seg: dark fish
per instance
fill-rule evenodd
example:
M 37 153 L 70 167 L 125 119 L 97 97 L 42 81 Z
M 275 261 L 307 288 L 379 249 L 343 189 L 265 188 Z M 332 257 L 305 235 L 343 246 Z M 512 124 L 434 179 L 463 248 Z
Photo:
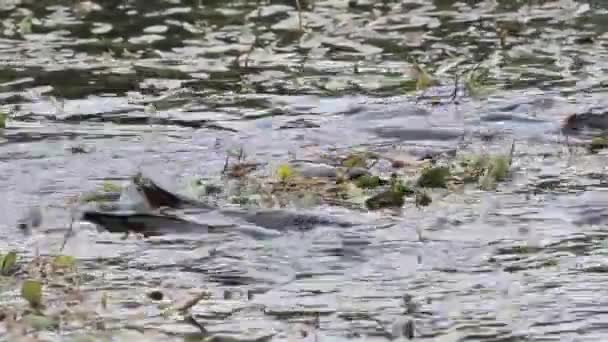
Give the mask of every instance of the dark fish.
M 153 213 L 114 212 L 113 212 L 85 211 L 82 216 L 83 220 L 91 222 L 113 233 L 124 233 L 131 232 L 140 233 L 146 236 L 155 236 L 164 234 L 200 232 L 204 233 L 208 232 L 209 226 L 207 225 L 185 220 L 171 215 L 164 215 Z
M 571 115 L 565 119 L 563 125 L 562 129 L 564 133 L 568 133 L 573 134 L 581 131 L 586 129 L 593 130 L 599 130 L 603 131 L 608 130 L 608 112 L 594 114 L 596 113 L 587 113 L 575 114 Z
M 211 209 L 213 208 L 202 202 L 177 194 L 168 191 L 159 186 L 150 179 L 138 173 L 134 178 L 133 181 L 137 188 L 137 189 L 147 201 L 152 209 L 157 209 L 161 207 L 166 207 L 175 209 L 194 208 L 200 208 Z
M 330 225 L 342 227 L 352 227 L 354 224 L 333 218 L 317 215 L 310 213 L 302 213 L 279 209 L 274 209 L 251 211 L 244 211 L 227 209 L 220 212 L 227 216 L 238 217 L 247 222 L 263 228 L 282 231 L 288 231 L 292 230 L 301 231 L 310 230 L 321 225 Z

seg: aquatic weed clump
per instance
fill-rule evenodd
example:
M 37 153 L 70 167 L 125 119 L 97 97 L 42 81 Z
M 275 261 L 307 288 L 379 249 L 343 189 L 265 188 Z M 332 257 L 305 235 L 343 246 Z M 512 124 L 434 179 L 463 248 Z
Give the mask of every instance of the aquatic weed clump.
M 430 167 L 423 170 L 422 171 L 418 179 L 417 184 L 419 187 L 436 188 L 447 188 L 447 183 L 449 178 L 451 174 L 450 168 L 445 166 L 440 166 L 436 167 Z

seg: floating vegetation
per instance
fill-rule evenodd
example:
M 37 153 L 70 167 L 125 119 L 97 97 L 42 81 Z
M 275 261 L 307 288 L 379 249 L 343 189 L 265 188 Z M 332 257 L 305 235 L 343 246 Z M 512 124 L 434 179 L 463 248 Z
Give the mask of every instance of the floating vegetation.
M 287 181 L 293 177 L 295 173 L 293 169 L 288 165 L 286 164 L 282 164 L 284 165 L 279 166 L 277 170 L 277 176 L 280 182 L 284 182 L 283 183 Z
M 28 302 L 32 308 L 39 309 L 42 305 L 42 285 L 40 281 L 31 279 L 28 279 L 22 282 L 21 293 L 22 298 Z
M 444 166 L 438 167 L 431 167 L 424 169 L 418 179 L 417 184 L 419 187 L 436 188 L 447 188 L 447 183 L 451 173 L 449 168 Z
M 387 183 L 388 182 L 382 179 L 379 176 L 363 175 L 357 178 L 356 177 L 355 184 L 360 188 L 367 189 L 371 189 L 376 188 Z
M 80 201 L 85 203 L 92 202 L 105 202 L 118 200 L 119 197 L 122 190 L 121 186 L 114 183 L 108 181 L 104 181 L 97 190 L 86 193 L 81 196 Z
M 588 147 L 589 152 L 592 153 L 596 153 L 603 149 L 604 149 L 608 148 L 608 136 L 601 136 L 599 137 L 594 137 L 591 141 Z
M 366 168 L 368 167 L 367 162 L 368 157 L 367 154 L 363 153 L 356 153 L 348 156 L 342 161 L 342 166 L 346 167 L 347 168 Z
M 390 181 L 390 185 L 388 189 L 373 196 L 365 201 L 366 207 L 370 210 L 376 210 L 386 208 L 399 208 L 403 206 L 405 202 L 404 197 L 415 193 L 416 192 L 412 189 L 394 174 L 393 174 Z
M 487 83 L 488 77 L 490 72 L 488 68 L 477 66 L 471 70 L 467 73 L 464 79 L 464 86 L 466 90 L 468 95 L 473 96 L 480 96 L 488 94 L 492 90 Z
M 427 192 L 423 191 L 417 191 L 415 197 L 415 205 L 418 207 L 423 207 L 428 206 L 432 203 L 432 199 L 430 195 Z
M 52 265 L 54 269 L 64 269 L 73 270 L 75 266 L 76 262 L 76 260 L 74 257 L 65 255 L 59 255 L 53 258 Z
M 490 190 L 499 182 L 508 179 L 511 159 L 507 156 L 473 155 L 450 160 L 437 161 L 442 166 L 428 166 L 428 163 L 412 163 L 405 165 L 399 172 L 393 171 L 389 177 L 374 172 L 373 166 L 383 158 L 380 154 L 366 153 L 352 153 L 345 156 L 325 157 L 330 159 L 329 164 L 322 163 L 318 164 L 308 162 L 296 170 L 292 161 L 281 164 L 275 171 L 272 177 L 253 171 L 237 178 L 221 178 L 225 183 L 213 185 L 208 192 L 204 189 L 196 192 L 196 197 L 207 198 L 213 197 L 213 206 L 221 207 L 222 203 L 246 208 L 303 207 L 307 208 L 325 204 L 372 210 L 387 208 L 400 208 L 406 204 L 405 196 L 413 196 L 416 208 L 432 205 L 432 196 L 425 189 L 444 189 L 451 191 L 456 184 L 477 182 L 481 189 Z M 176 208 L 184 206 L 207 207 L 203 202 L 198 202 L 161 188 L 139 174 L 135 180 L 136 186 L 153 208 L 167 207 Z M 177 217 L 169 216 L 155 212 L 150 215 L 130 218 L 124 217 L 123 228 L 113 228 L 113 230 L 145 224 L 139 220 L 159 220 L 164 217 L 166 224 L 186 224 Z M 99 224 L 115 222 L 119 217 L 101 213 L 87 212 L 87 218 Z M 107 198 L 109 194 L 116 194 L 120 188 L 106 183 L 99 194 L 85 198 L 90 201 Z M 205 183 L 199 180 L 193 186 L 197 188 L 204 187 Z M 385 164 L 392 165 L 392 159 L 385 157 Z M 333 157 L 337 166 L 331 166 Z M 368 159 L 374 159 L 373 163 L 368 163 Z
M 8 116 L 6 113 L 2 112 L 0 112 L 0 129 L 2 129 L 6 128 L 6 123 Z
M 3 332 L 7 332 L 14 337 L 25 336 L 26 331 L 40 331 L 45 330 L 54 331 L 59 329 L 63 326 L 70 326 L 98 317 L 94 307 L 85 306 L 85 298 L 78 288 L 81 284 L 91 278 L 79 273 L 76 268 L 76 261 L 74 257 L 65 255 L 47 256 L 36 256 L 28 262 L 16 264 L 17 256 L 15 252 L 11 252 L 3 256 L 2 263 L 4 274 L 11 281 L 3 283 L 3 292 L 9 292 L 7 286 L 18 288 L 20 296 L 28 305 L 22 307 L 20 303 L 9 301 L 2 306 L 2 320 L 9 319 L 11 327 L 5 325 Z M 17 269 L 17 272 L 6 272 L 7 268 L 11 270 Z M 95 291 L 90 293 L 95 296 Z M 44 299 L 49 294 L 49 298 Z
M 378 194 L 373 196 L 365 201 L 366 207 L 370 210 L 376 210 L 386 208 L 400 208 L 404 205 L 405 201 L 404 202 L 405 193 L 401 191 L 397 191 L 391 188 Z
M 26 35 L 32 33 L 33 15 L 29 14 L 23 18 L 19 23 L 18 25 L 19 29 L 19 33 L 22 35 Z
M 247 162 L 245 152 L 243 148 L 241 148 L 235 151 L 228 151 L 223 169 L 222 174 L 227 176 L 231 178 L 242 178 L 246 176 L 257 169 L 258 166 L 257 163 L 251 162 Z M 231 164 L 230 161 L 231 157 L 236 158 L 236 162 Z
M 122 191 L 122 186 L 116 184 L 108 181 L 104 181 L 102 185 L 102 191 L 107 192 L 118 192 Z
M 9 276 L 13 271 L 17 260 L 17 256 L 16 252 L 12 251 L 4 255 L 0 258 L 0 274 L 4 276 Z
M 418 63 L 414 62 L 412 67 L 413 75 L 416 80 L 416 90 L 424 90 L 428 88 L 439 84 L 439 82 L 435 79 L 421 66 Z
M 58 329 L 60 325 L 58 320 L 53 317 L 50 317 L 38 314 L 26 314 L 22 319 L 26 326 L 30 327 L 36 331 L 47 330 L 53 330 Z
M 490 190 L 494 188 L 498 182 L 504 181 L 508 178 L 510 173 L 511 159 L 511 155 L 487 155 L 473 155 L 464 157 L 454 165 L 458 168 L 458 172 L 465 183 L 477 183 L 480 188 L 484 190 Z
M 257 168 L 257 164 L 256 163 L 244 162 L 240 162 L 234 164 L 229 167 L 226 173 L 229 177 L 234 178 L 241 178 L 247 175 L 252 172 Z

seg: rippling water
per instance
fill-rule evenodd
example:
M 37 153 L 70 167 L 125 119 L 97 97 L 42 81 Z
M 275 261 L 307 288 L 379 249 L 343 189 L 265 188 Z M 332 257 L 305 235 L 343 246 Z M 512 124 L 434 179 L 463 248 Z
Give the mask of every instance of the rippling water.
M 175 300 L 189 297 L 195 289 L 208 289 L 213 297 L 193 307 L 194 317 L 212 333 L 250 340 L 274 334 L 273 340 L 385 340 L 401 335 L 403 322 L 413 320 L 415 341 L 600 341 L 608 335 L 603 299 L 608 298 L 604 278 L 606 271 L 608 200 L 605 154 L 590 154 L 566 146 L 557 129 L 566 115 L 605 110 L 608 61 L 607 6 L 599 1 L 302 1 L 302 34 L 294 1 L 109 1 L 90 2 L 6 0 L 0 2 L 0 105 L 12 116 L 0 140 L 0 229 L 4 237 L 0 245 L 30 254 L 34 244 L 43 252 L 56 251 L 69 221 L 68 200 L 108 179 L 125 181 L 140 169 L 169 188 L 185 191 L 195 177 L 217 175 L 222 170 L 227 150 L 243 146 L 249 158 L 272 165 L 293 156 L 314 159 L 324 152 L 364 146 L 383 153 L 413 153 L 449 149 L 506 151 L 515 139 L 514 177 L 494 192 L 472 190 L 440 195 L 429 208 L 406 207 L 399 216 L 338 210 L 332 213 L 359 222 L 351 228 L 322 226 L 306 231 L 279 230 L 246 234 L 245 230 L 126 240 L 82 224 L 67 246 L 67 253 L 76 256 L 93 279 L 85 286 L 95 304 L 102 290 L 110 294 L 104 317 L 108 330 L 138 327 L 148 331 L 122 330 L 122 340 L 181 340 L 196 327 L 164 316 L 144 294 L 158 287 Z M 455 75 L 480 62 L 487 66 L 494 93 L 473 98 L 459 91 L 456 101 L 450 101 Z M 407 73 L 412 58 L 425 65 L 444 84 L 422 94 L 414 92 L 415 80 Z M 33 206 L 41 206 L 44 216 L 42 231 L 26 237 L 16 229 L 16 221 Z M 84 327 L 69 327 L 63 334 L 82 332 Z M 72 153 L 74 146 L 83 146 L 89 153 Z M 60 341 L 57 332 L 46 337 Z

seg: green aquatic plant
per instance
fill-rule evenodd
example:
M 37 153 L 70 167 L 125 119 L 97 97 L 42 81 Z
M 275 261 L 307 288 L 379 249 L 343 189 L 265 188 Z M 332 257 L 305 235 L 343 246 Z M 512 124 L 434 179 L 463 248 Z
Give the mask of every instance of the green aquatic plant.
M 509 177 L 510 170 L 512 159 L 512 154 L 506 155 L 491 155 L 483 154 L 481 155 L 472 155 L 463 157 L 459 162 L 454 165 L 461 168 L 456 171 L 465 183 L 471 183 L 478 182 L 480 189 L 492 189 L 498 182 L 503 181 Z
M 21 292 L 21 297 L 29 303 L 31 307 L 36 309 L 41 307 L 42 303 L 42 285 L 40 281 L 31 279 L 27 279 L 22 283 Z
M 495 156 L 490 159 L 489 173 L 493 179 L 497 181 L 501 181 L 507 178 L 509 174 L 511 161 L 510 161 L 508 156 L 504 156 L 500 155 L 501 156 Z
M 600 150 L 608 148 L 608 136 L 602 136 L 598 137 L 594 137 L 591 141 L 588 147 L 588 149 L 590 153 L 596 153 Z
M 122 191 L 122 187 L 121 186 L 114 183 L 108 181 L 104 181 L 102 185 L 102 190 L 105 192 L 120 192 Z
M 114 197 L 117 197 L 121 192 L 123 188 L 119 185 L 108 181 L 104 181 L 99 187 L 98 190 L 94 190 L 81 196 L 80 201 L 84 203 L 112 201 L 118 199 Z
M 376 210 L 384 208 L 399 208 L 403 206 L 405 202 L 404 197 L 413 194 L 415 191 L 411 187 L 406 184 L 394 174 L 393 174 L 390 181 L 390 185 L 388 189 L 367 199 L 365 202 L 366 207 L 370 210 Z
M 45 330 L 54 330 L 59 328 L 59 321 L 51 317 L 46 316 L 38 314 L 27 314 L 22 319 L 25 324 L 33 329 L 38 331 Z
M 286 164 L 282 164 L 277 170 L 277 175 L 278 179 L 282 182 L 285 182 L 294 176 L 295 173 L 293 169 L 288 165 Z
M 6 123 L 8 116 L 8 114 L 3 112 L 0 112 L 0 129 L 2 129 L 6 128 Z
M 0 274 L 4 276 L 9 276 L 12 271 L 15 265 L 17 260 L 17 256 L 16 252 L 12 251 L 2 256 L 0 260 Z
M 30 34 L 32 32 L 33 16 L 32 14 L 29 14 L 23 18 L 19 23 L 18 25 L 19 29 L 19 33 L 22 35 Z
M 415 197 L 415 205 L 418 207 L 422 207 L 430 205 L 432 203 L 432 199 L 429 194 L 423 191 L 417 191 Z
M 389 189 L 367 199 L 365 202 L 366 207 L 370 210 L 377 210 L 385 208 L 398 208 L 402 207 L 405 202 L 404 198 L 405 194 L 400 191 L 396 191 L 393 189 Z
M 510 157 L 501 155 L 499 156 L 494 156 L 489 158 L 483 176 L 480 180 L 479 188 L 486 190 L 490 190 L 494 188 L 498 182 L 505 180 L 509 175 L 511 162 Z
M 424 68 L 417 63 L 413 61 L 413 75 L 416 80 L 416 90 L 423 90 L 438 84 L 438 81 L 431 76 Z
M 405 195 L 409 195 L 414 194 L 415 191 L 407 184 L 395 174 L 393 174 L 392 176 L 391 174 L 390 185 L 391 189 L 394 191 L 402 193 Z
M 490 71 L 488 68 L 484 67 L 476 66 L 466 73 L 463 81 L 466 92 L 471 96 L 481 96 L 489 94 L 493 89 L 488 83 Z
M 449 167 L 440 166 L 442 167 L 430 167 L 423 170 L 418 179 L 417 185 L 421 187 L 434 188 L 447 188 L 447 181 L 451 174 Z
M 467 156 L 463 157 L 458 164 L 461 168 L 462 178 L 465 183 L 470 183 L 477 182 L 481 176 L 485 173 L 485 170 L 488 164 L 489 157 L 484 154 L 482 155 L 477 155 Z
M 367 157 L 365 154 L 361 153 L 356 153 L 358 154 L 352 154 L 346 157 L 342 162 L 342 166 L 343 166 L 347 168 L 353 168 L 358 167 L 367 168 Z
M 366 189 L 372 189 L 381 186 L 381 185 L 386 183 L 387 182 L 381 179 L 381 178 L 377 176 L 367 175 L 363 175 L 357 178 L 356 177 L 355 183 L 359 188 Z

